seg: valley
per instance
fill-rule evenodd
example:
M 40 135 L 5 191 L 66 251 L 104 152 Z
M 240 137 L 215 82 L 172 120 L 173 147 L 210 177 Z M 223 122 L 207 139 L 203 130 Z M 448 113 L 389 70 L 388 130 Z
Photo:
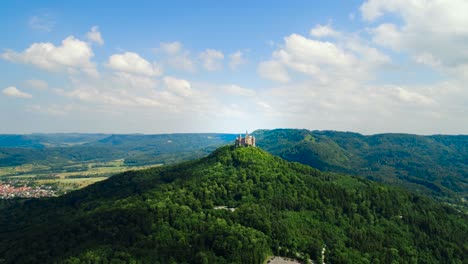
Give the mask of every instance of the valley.
M 31 188 L 42 194 L 36 197 L 44 197 L 62 195 L 68 192 L 82 188 L 124 171 L 145 169 L 166 164 L 170 164 L 199 157 L 208 153 L 216 147 L 229 141 L 235 135 L 223 134 L 182 134 L 160 135 L 117 135 L 95 134 L 32 134 L 30 135 L 0 135 L 0 186 L 4 186 L 4 191 L 0 193 L 0 199 L 13 198 L 32 198 L 30 192 Z
M 382 134 L 367 136 L 355 133 L 334 131 L 314 131 L 295 129 L 274 129 L 253 131 L 259 147 L 286 160 L 299 162 L 328 172 L 343 173 L 360 176 L 367 179 L 400 187 L 415 193 L 423 194 L 466 211 L 468 196 L 468 136 L 456 136 L 444 135 L 424 136 L 405 134 Z M 227 144 L 231 144 L 238 135 L 234 134 L 172 134 L 150 135 L 135 134 L 125 135 L 90 134 L 42 134 L 20 135 L 0 135 L 0 184 L 8 184 L 18 187 L 30 187 L 45 186 L 54 190 L 54 195 L 60 195 L 107 178 L 116 173 L 162 165 L 172 164 L 205 156 L 218 147 Z
M 113 161 L 105 162 L 78 163 L 71 165 L 63 166 L 60 170 L 55 167 L 51 167 L 43 165 L 27 164 L 19 166 L 5 167 L 0 167 L 0 186 L 9 186 L 14 187 L 7 191 L 0 193 L 0 199 L 13 198 L 32 198 L 29 194 L 29 189 L 34 188 L 38 190 L 52 190 L 44 193 L 39 197 L 48 197 L 60 195 L 85 187 L 89 185 L 106 179 L 115 174 L 130 170 L 139 170 L 162 165 L 157 164 L 138 166 L 131 166 L 125 165 L 123 159 Z M 21 190 L 21 187 L 28 187 L 27 189 Z

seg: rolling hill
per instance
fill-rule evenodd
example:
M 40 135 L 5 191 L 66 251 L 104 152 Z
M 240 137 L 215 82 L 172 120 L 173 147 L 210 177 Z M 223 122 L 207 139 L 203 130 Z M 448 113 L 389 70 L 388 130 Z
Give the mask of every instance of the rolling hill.
M 312 166 L 321 170 L 359 175 L 375 181 L 383 182 L 398 186 L 404 187 L 410 191 L 424 194 L 455 203 L 461 203 L 462 198 L 468 199 L 468 135 L 452 136 L 440 135 L 422 136 L 407 134 L 381 134 L 366 136 L 357 133 L 330 131 L 315 131 L 292 129 L 276 129 L 274 130 L 258 130 L 254 132 L 259 146 L 273 154 L 291 161 L 295 161 Z
M 200 157 L 208 154 L 219 146 L 233 141 L 236 135 L 230 134 L 201 133 L 199 134 L 171 134 L 149 135 L 136 134 L 126 135 L 84 134 L 43 134 L 21 135 L 0 135 L 0 167 L 9 166 L 15 166 L 27 164 L 42 164 L 61 168 L 64 164 L 96 161 L 109 161 L 117 159 L 125 159 L 126 165 L 142 165 L 158 163 L 173 163 Z

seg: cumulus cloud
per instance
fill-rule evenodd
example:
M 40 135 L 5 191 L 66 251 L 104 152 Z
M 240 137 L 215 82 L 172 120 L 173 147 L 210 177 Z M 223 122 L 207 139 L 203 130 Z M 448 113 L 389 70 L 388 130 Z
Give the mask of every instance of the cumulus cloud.
M 237 51 L 234 53 L 229 55 L 230 59 L 229 65 L 232 70 L 236 70 L 239 66 L 247 63 L 247 61 L 244 57 L 244 55 L 242 51 Z
M 114 70 L 122 72 L 137 74 L 149 76 L 159 76 L 162 74 L 162 70 L 160 66 L 155 63 L 152 64 L 143 58 L 139 54 L 132 52 L 126 52 L 122 54 L 115 54 L 110 57 L 107 64 L 108 67 Z
M 421 1 L 417 0 L 395 0 L 391 1 L 377 0 L 368 0 L 360 8 L 363 19 L 372 23 L 377 23 L 384 19 L 385 15 L 390 14 L 395 15 L 401 18 L 401 23 L 389 23 L 385 21 L 370 29 L 375 43 L 398 51 L 407 53 L 416 62 L 431 66 L 444 72 L 457 74 L 462 77 L 466 75 L 460 69 L 468 68 L 468 27 L 465 27 L 468 23 L 468 2 L 463 0 L 440 1 L 436 0 Z
M 344 50 L 331 42 L 323 41 L 318 41 L 313 39 L 309 39 L 303 36 L 297 34 L 293 34 L 285 38 L 285 44 L 284 48 L 276 51 L 272 56 L 286 65 L 298 71 L 305 73 L 315 74 L 320 71 L 320 65 L 326 66 L 327 65 L 348 67 L 358 62 L 353 54 L 345 52 Z
M 177 95 L 181 96 L 186 97 L 192 94 L 191 84 L 186 80 L 174 78 L 175 77 L 165 77 L 163 80 L 167 90 Z
M 93 26 L 91 29 L 91 31 L 87 33 L 87 36 L 88 40 L 99 45 L 103 45 L 104 43 L 104 41 L 99 30 L 98 26 Z
M 280 63 L 276 61 L 272 60 L 259 63 L 257 71 L 260 77 L 271 80 L 281 82 L 288 82 L 290 79 L 289 75 L 285 67 Z
M 327 37 L 337 37 L 340 35 L 339 32 L 335 31 L 330 25 L 321 25 L 319 24 L 310 30 L 310 35 L 318 38 Z
M 385 47 L 388 47 L 394 50 L 399 51 L 401 48 L 402 41 L 401 38 L 401 34 L 397 28 L 397 26 L 393 24 L 388 23 L 384 23 L 370 30 L 373 35 L 373 41 L 378 44 Z
M 62 41 L 61 45 L 57 46 L 49 42 L 43 43 L 35 43 L 25 50 L 21 52 L 16 52 L 12 50 L 8 50 L 1 55 L 2 58 L 9 61 L 19 63 L 30 64 L 42 69 L 50 71 L 67 71 L 72 73 L 77 71 L 81 71 L 91 75 L 97 75 L 97 71 L 94 64 L 91 60 L 94 54 L 89 44 L 72 36 L 70 36 Z
M 11 86 L 4 89 L 3 89 L 2 93 L 7 96 L 21 98 L 29 99 L 32 98 L 32 95 L 21 91 L 15 87 L 13 86 Z
M 207 49 L 201 53 L 200 52 L 199 57 L 202 61 L 204 68 L 209 71 L 217 71 L 222 69 L 223 68 L 222 61 L 224 58 L 224 54 L 220 51 L 212 49 Z
M 160 43 L 160 47 L 154 50 L 158 51 L 162 51 L 166 56 L 165 60 L 164 62 L 171 67 L 175 69 L 185 71 L 192 72 L 196 71 L 196 67 L 194 62 L 191 57 L 189 51 L 184 49 L 182 43 L 176 41 L 174 42 L 164 42 Z
M 284 38 L 284 45 L 273 52 L 271 60 L 260 63 L 258 70 L 260 77 L 278 81 L 287 82 L 289 79 L 286 69 L 312 77 L 322 82 L 327 82 L 332 79 L 367 79 L 375 69 L 390 61 L 389 57 L 373 47 L 369 46 L 357 36 L 341 37 L 334 42 L 318 40 L 310 38 L 297 34 L 292 34 Z
M 132 88 L 136 87 L 140 88 L 147 89 L 155 88 L 158 82 L 158 81 L 153 78 L 149 76 L 132 74 L 133 73 L 121 72 L 115 72 L 113 78 L 114 83 L 119 83 L 128 87 Z
M 408 91 L 408 90 L 401 87 L 395 87 L 394 89 L 399 99 L 405 102 L 409 102 L 410 103 L 428 105 L 434 103 L 433 99 L 416 92 Z
M 468 111 L 463 101 L 468 99 L 468 94 L 463 88 L 463 82 L 455 80 L 449 82 L 439 81 L 425 85 L 418 85 L 413 78 L 412 84 L 406 83 L 397 78 L 398 84 L 392 83 L 392 79 L 378 79 L 379 74 L 391 72 L 399 75 L 398 61 L 393 62 L 377 42 L 385 43 L 387 48 L 396 49 L 404 46 L 399 29 L 387 23 L 380 27 L 371 29 L 387 33 L 387 37 L 378 39 L 372 30 L 370 40 L 366 40 L 368 30 L 357 33 L 333 31 L 317 26 L 311 30 L 309 38 L 295 33 L 285 37 L 272 54 L 270 59 L 259 63 L 258 70 L 259 75 L 264 78 L 284 81 L 275 87 L 263 90 L 255 96 L 258 113 L 273 127 L 304 127 L 318 129 L 329 129 L 359 131 L 367 133 L 392 132 L 428 133 L 449 133 L 456 128 L 466 130 L 466 125 L 452 125 L 468 121 L 467 117 L 461 117 L 459 113 Z M 432 53 L 426 52 L 409 53 L 409 57 L 421 64 L 437 67 L 443 62 Z M 449 127 L 441 127 L 442 124 L 453 124 Z M 417 73 L 419 68 L 413 68 Z

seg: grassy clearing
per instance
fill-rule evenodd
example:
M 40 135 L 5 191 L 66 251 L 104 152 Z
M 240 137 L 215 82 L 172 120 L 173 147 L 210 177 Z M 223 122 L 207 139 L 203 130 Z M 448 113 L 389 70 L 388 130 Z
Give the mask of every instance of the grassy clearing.
M 91 178 L 76 178 L 56 179 L 52 179 L 36 180 L 35 182 L 40 185 L 44 184 L 47 185 L 56 185 L 58 190 L 64 192 L 79 189 L 103 180 L 107 179 L 109 177 L 95 177 Z
M 41 171 L 49 169 L 50 167 L 42 165 L 32 164 L 24 164 L 26 165 L 7 167 L 0 167 L 0 177 L 20 174 L 32 172 L 37 171 Z

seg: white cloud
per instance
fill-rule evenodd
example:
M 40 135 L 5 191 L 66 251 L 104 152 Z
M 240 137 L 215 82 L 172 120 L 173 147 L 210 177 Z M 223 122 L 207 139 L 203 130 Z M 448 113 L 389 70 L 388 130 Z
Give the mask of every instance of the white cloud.
M 283 46 L 273 52 L 271 60 L 260 63 L 258 71 L 261 77 L 283 82 L 287 82 L 290 78 L 285 68 L 312 77 L 322 82 L 327 82 L 334 79 L 358 79 L 362 80 L 370 78 L 372 71 L 389 62 L 390 58 L 373 47 L 368 46 L 362 39 L 355 35 L 345 36 L 337 32 L 338 39 L 333 42 L 317 40 L 305 37 L 301 35 L 295 34 L 285 37 Z
M 236 70 L 239 66 L 247 63 L 247 61 L 244 57 L 244 56 L 243 52 L 239 51 L 237 51 L 234 53 L 229 55 L 230 59 L 229 65 L 232 70 Z
M 254 90 L 246 88 L 241 87 L 237 85 L 227 85 L 223 87 L 224 91 L 231 95 L 237 96 L 252 97 L 256 95 L 256 93 Z
M 396 95 L 397 93 L 398 98 L 405 102 L 417 104 L 429 105 L 434 103 L 433 99 L 416 92 L 408 91 L 408 90 L 401 87 L 395 87 Z
M 320 71 L 319 65 L 325 66 L 328 65 L 343 67 L 348 67 L 356 64 L 357 60 L 353 54 L 345 52 L 344 50 L 331 42 L 323 41 L 319 41 L 307 38 L 297 34 L 293 34 L 285 38 L 285 45 L 284 49 L 277 50 L 272 56 L 286 65 L 300 72 L 307 73 L 314 75 Z
M 431 66 L 444 72 L 457 74 L 463 78 L 464 74 L 458 69 L 468 67 L 468 16 L 468 2 L 464 0 L 452 0 L 448 1 L 434 0 L 395 0 L 391 1 L 383 0 L 368 0 L 361 7 L 362 18 L 370 22 L 375 23 L 385 19 L 385 15 L 391 14 L 401 18 L 401 23 L 397 24 L 382 23 L 371 29 L 375 43 L 407 54 L 416 62 Z
M 264 90 L 256 95 L 257 115 L 261 115 L 273 127 L 299 127 L 356 131 L 368 133 L 391 132 L 428 133 L 447 133 L 455 128 L 467 130 L 466 125 L 454 125 L 467 120 L 459 114 L 468 110 L 464 101 L 468 100 L 468 94 L 463 88 L 463 82 L 458 81 L 444 82 L 436 82 L 430 85 L 420 85 L 414 84 L 419 76 L 412 80 L 412 84 L 404 84 L 398 76 L 399 85 L 394 84 L 386 79 L 379 79 L 379 73 L 387 74 L 390 69 L 392 75 L 401 73 L 401 67 L 375 45 L 376 37 L 371 43 L 362 36 L 366 33 L 347 33 L 334 30 L 334 37 L 328 41 L 310 38 L 296 34 L 288 35 L 274 52 L 269 60 L 260 63 L 258 72 L 261 77 L 288 81 L 273 88 Z M 421 52 L 409 56 L 419 63 L 436 67 L 442 62 L 433 54 Z M 331 36 L 323 29 L 314 31 L 315 27 L 312 31 L 312 37 Z M 387 44 L 397 47 L 400 43 L 399 35 L 393 34 L 393 40 L 387 40 Z M 392 29 L 394 27 L 385 25 L 378 29 L 383 31 L 386 27 Z M 410 74 L 418 74 L 417 65 Z M 450 128 L 440 125 L 453 123 Z M 457 68 L 460 73 L 467 68 Z
M 212 49 L 206 49 L 205 51 L 200 53 L 199 56 L 203 63 L 204 68 L 209 71 L 217 71 L 222 69 L 223 68 L 222 61 L 224 58 L 224 54 L 220 51 Z
M 155 63 L 152 64 L 146 60 L 136 53 L 132 52 L 126 52 L 122 54 L 115 54 L 111 56 L 108 61 L 107 66 L 112 69 L 117 71 L 150 76 L 158 76 L 162 74 L 162 70 L 160 66 Z
M 172 77 L 165 77 L 163 80 L 167 90 L 177 95 L 185 97 L 190 96 L 192 93 L 191 85 L 187 80 L 179 79 Z
M 100 45 L 103 45 L 104 43 L 104 41 L 99 30 L 98 26 L 93 26 L 91 29 L 91 31 L 87 33 L 87 37 L 89 41 L 96 43 Z
M 91 75 L 97 75 L 95 64 L 90 60 L 94 55 L 92 50 L 89 44 L 72 36 L 70 36 L 63 40 L 61 46 L 56 46 L 53 44 L 48 42 L 44 43 L 34 43 L 27 49 L 19 53 L 9 49 L 0 56 L 4 59 L 13 62 L 30 64 L 42 69 L 50 71 L 66 71 L 70 72 L 81 71 Z
M 318 38 L 327 37 L 337 37 L 340 35 L 339 32 L 335 31 L 330 25 L 317 25 L 309 31 L 310 35 Z
M 24 84 L 29 87 L 40 90 L 47 90 L 48 88 L 49 87 L 47 82 L 43 80 L 28 80 L 24 81 Z
M 11 86 L 6 88 L 2 91 L 4 95 L 12 97 L 24 98 L 27 99 L 32 98 L 32 95 L 21 91 L 16 88 L 16 87 Z
M 371 33 L 373 33 L 373 41 L 378 44 L 382 46 L 391 48 L 397 51 L 401 49 L 401 34 L 397 28 L 397 26 L 393 24 L 387 23 L 383 23 L 376 27 L 372 29 L 371 28 Z
M 285 67 L 280 63 L 276 61 L 272 60 L 259 63 L 257 71 L 260 77 L 271 80 L 281 82 L 288 82 L 290 79 L 289 75 Z
M 172 68 L 179 70 L 191 72 L 196 72 L 196 66 L 194 62 L 191 58 L 189 50 L 185 50 L 181 42 L 177 41 L 173 42 L 161 42 L 159 48 L 153 49 L 157 52 L 162 51 L 166 56 L 163 62 Z
M 130 88 L 139 88 L 148 89 L 155 88 L 158 82 L 154 78 L 142 75 L 137 75 L 125 72 L 115 72 L 114 75 L 113 81 L 116 83 L 121 83 L 119 84 L 125 85 Z

